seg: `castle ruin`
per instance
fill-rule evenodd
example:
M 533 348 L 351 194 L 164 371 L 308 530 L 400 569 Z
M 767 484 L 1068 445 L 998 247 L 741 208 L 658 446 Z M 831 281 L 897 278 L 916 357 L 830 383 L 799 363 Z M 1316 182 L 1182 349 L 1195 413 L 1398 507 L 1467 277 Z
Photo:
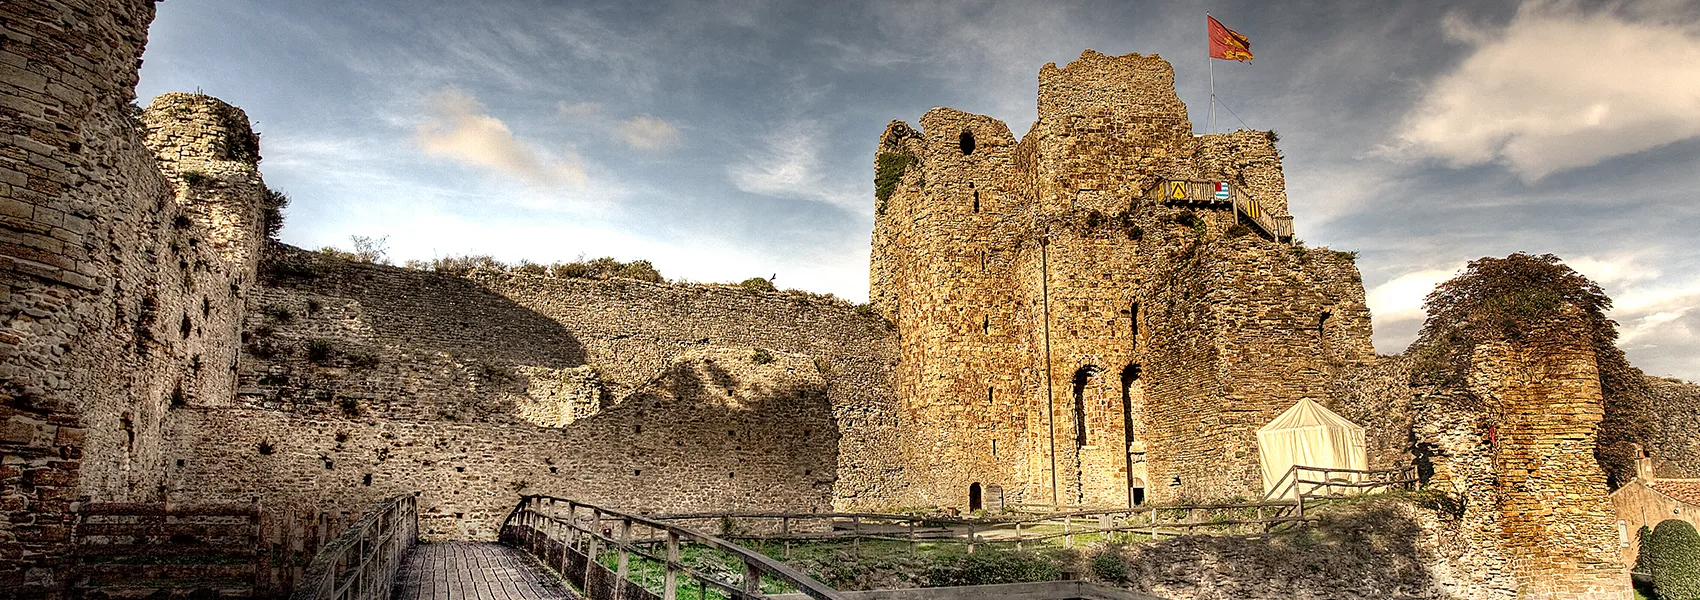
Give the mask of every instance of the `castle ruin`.
M 1038 121 L 1020 141 L 997 119 L 936 107 L 921 118 L 921 132 L 899 121 L 887 126 L 876 157 L 876 176 L 894 180 L 878 199 L 870 280 L 871 302 L 897 326 L 901 357 L 896 373 L 899 410 L 917 426 L 931 432 L 914 450 L 935 458 L 935 467 L 910 480 L 921 502 L 962 503 L 976 490 L 996 486 L 1017 503 L 1126 506 L 1144 502 L 1262 496 L 1254 431 L 1303 398 L 1326 399 L 1328 382 L 1343 366 L 1374 359 L 1361 279 L 1350 258 L 1329 250 L 1294 246 L 1279 155 L 1268 132 L 1196 135 L 1174 90 L 1172 66 L 1158 56 L 1108 56 L 1089 51 L 1064 68 L 1046 64 L 1039 73 Z
M 141 111 L 130 103 L 154 2 L 147 0 L 25 0 L 0 6 L 0 501 L 0 588 L 21 597 L 63 597 L 80 506 L 114 502 L 258 502 L 272 515 L 303 507 L 349 512 L 398 493 L 417 493 L 425 539 L 487 539 L 519 494 L 555 494 L 641 513 L 723 510 L 814 511 L 936 505 L 972 509 L 1014 504 L 1121 506 L 1262 496 L 1255 431 L 1301 399 L 1317 400 L 1369 429 L 1371 467 L 1406 466 L 1416 444 L 1432 450 L 1433 484 L 1466 500 L 1461 517 L 1430 526 L 1451 593 L 1468 598 L 1628 598 L 1599 467 L 1586 456 L 1603 413 L 1591 348 L 1483 345 L 1471 382 L 1492 410 L 1455 407 L 1413 390 L 1399 357 L 1375 357 L 1361 279 L 1350 254 L 1296 244 L 1273 133 L 1195 134 L 1173 87 L 1173 68 L 1157 56 L 1084 54 L 1070 65 L 1040 69 L 1037 123 L 1018 141 L 1000 121 L 945 108 L 887 127 L 878 144 L 869 310 L 798 294 L 716 286 L 557 278 L 481 269 L 462 276 L 351 262 L 267 241 L 260 142 L 241 110 L 201 94 L 165 94 Z M 1693 427 L 1669 426 L 1659 441 L 1672 469 L 1695 472 Z M 1661 414 L 1690 412 L 1698 396 L 1675 384 L 1659 396 Z

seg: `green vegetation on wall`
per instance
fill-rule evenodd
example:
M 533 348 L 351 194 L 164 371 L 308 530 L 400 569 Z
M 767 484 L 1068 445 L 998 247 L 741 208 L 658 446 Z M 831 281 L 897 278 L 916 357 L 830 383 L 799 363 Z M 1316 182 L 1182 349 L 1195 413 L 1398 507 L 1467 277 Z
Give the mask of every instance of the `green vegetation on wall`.
M 876 165 L 875 188 L 877 204 L 876 209 L 877 213 L 883 214 L 889 198 L 894 192 L 897 184 L 908 167 L 919 162 L 917 157 L 907 153 L 881 152 L 876 155 Z
M 1517 341 L 1532 344 L 1574 338 L 1589 340 L 1597 356 L 1606 415 L 1598 433 L 1596 457 L 1614 489 L 1633 477 L 1634 445 L 1647 445 L 1657 426 L 1648 414 L 1649 390 L 1643 374 L 1629 364 L 1615 343 L 1618 335 L 1615 322 L 1605 316 L 1612 302 L 1597 284 L 1565 265 L 1555 255 L 1515 253 L 1503 259 L 1487 257 L 1471 262 L 1463 274 L 1438 286 L 1424 302 L 1429 316 L 1411 352 L 1415 359 L 1413 384 L 1462 387 L 1468 374 L 1469 361 L 1477 344 L 1491 340 Z

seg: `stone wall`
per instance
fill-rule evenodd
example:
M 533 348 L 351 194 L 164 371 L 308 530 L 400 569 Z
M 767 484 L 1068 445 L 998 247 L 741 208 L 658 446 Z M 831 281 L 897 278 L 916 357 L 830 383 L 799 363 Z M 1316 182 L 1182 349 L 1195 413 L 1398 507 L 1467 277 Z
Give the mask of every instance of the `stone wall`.
M 1700 385 L 1675 379 L 1648 377 L 1650 408 L 1659 429 L 1651 444 L 1656 472 L 1659 477 L 1682 478 L 1700 477 Z
M 1605 475 L 1593 457 L 1596 430 L 1603 415 L 1603 399 L 1593 351 L 1584 340 L 1531 335 L 1532 342 L 1489 341 L 1476 345 L 1465 390 L 1431 391 L 1417 398 L 1417 441 L 1435 449 L 1432 487 L 1456 495 L 1464 509 L 1457 526 L 1459 545 L 1450 558 L 1471 581 L 1466 588 L 1477 597 L 1564 599 L 1631 597 L 1627 571 L 1619 561 L 1619 537 L 1612 508 L 1606 498 Z
M 161 499 L 167 457 L 162 428 L 172 410 L 194 398 L 233 394 L 235 337 L 261 233 L 250 226 L 259 209 L 258 147 L 241 112 L 205 97 L 162 98 L 161 107 L 175 111 L 168 123 L 133 106 L 135 77 L 154 3 L 144 0 L 27 0 L 0 5 L 0 282 L 0 507 L 0 587 L 19 597 L 56 595 L 73 506 L 76 501 L 155 501 Z M 249 152 L 233 154 L 216 149 L 226 139 L 242 140 Z M 192 185 L 177 169 L 190 163 L 199 170 Z
M 1155 56 L 1108 57 L 1089 50 L 1063 69 L 1049 64 L 1039 71 L 1039 120 L 1020 142 L 996 119 L 938 107 L 921 117 L 919 131 L 899 121 L 889 125 L 875 154 L 876 173 L 895 156 L 914 161 L 877 207 L 870 275 L 870 301 L 899 331 L 898 401 L 905 418 L 926 434 L 917 450 L 935 458 L 934 469 L 909 481 L 920 503 L 964 505 L 972 484 L 998 484 L 1017 502 L 1126 506 L 1136 501 L 1261 495 L 1254 430 L 1303 397 L 1327 397 L 1329 376 L 1342 367 L 1373 358 L 1361 280 L 1349 257 L 1323 249 L 1294 248 L 1242 232 L 1228 211 L 1168 206 L 1146 197 L 1149 186 L 1165 178 L 1232 181 L 1278 215 L 1286 214 L 1284 184 L 1272 137 L 1261 132 L 1193 136 L 1168 63 Z
M 744 509 L 811 511 L 898 503 L 905 469 L 888 387 L 892 348 L 884 322 L 844 306 L 792 294 L 752 292 L 732 286 L 675 286 L 623 280 L 564 279 L 482 271 L 463 277 L 347 261 L 279 246 L 265 264 L 267 285 L 259 287 L 243 332 L 240 387 L 232 399 L 197 401 L 174 422 L 171 492 L 173 499 L 258 498 L 268 506 L 350 510 L 397 492 L 421 492 L 422 529 L 428 538 L 489 538 L 521 493 L 556 495 L 641 513 Z

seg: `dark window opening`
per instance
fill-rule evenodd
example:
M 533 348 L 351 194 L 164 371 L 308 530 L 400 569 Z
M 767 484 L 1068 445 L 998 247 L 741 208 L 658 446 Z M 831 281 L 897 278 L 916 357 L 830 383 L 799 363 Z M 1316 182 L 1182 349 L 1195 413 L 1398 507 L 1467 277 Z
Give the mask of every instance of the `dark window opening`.
M 642 428 L 641 424 L 635 424 L 634 427 L 634 434 L 641 434 L 642 432 Z
M 1142 478 L 1134 478 L 1130 484 L 1130 498 L 1133 505 L 1142 505 L 1145 501 L 1145 484 Z
M 987 317 L 983 317 L 983 322 L 982 327 L 984 335 L 990 335 L 989 316 L 985 316 Z
M 993 439 L 995 440 L 991 440 L 991 447 L 992 455 L 994 458 L 998 456 L 997 444 L 997 440 Z
M 994 388 L 989 386 L 988 386 L 987 391 L 986 398 L 988 404 L 993 403 L 994 399 Z
M 1074 419 L 1076 443 L 1078 447 L 1087 445 L 1088 441 L 1084 392 L 1091 378 L 1103 370 L 1093 365 L 1086 365 L 1077 370 L 1073 377 Z
M 974 151 L 976 143 L 974 137 L 970 130 L 966 129 L 962 131 L 959 140 L 960 151 L 965 155 L 969 155 Z
M 970 485 L 969 490 L 969 512 L 982 510 L 983 506 L 982 488 L 980 483 L 976 482 Z
M 973 192 L 973 211 L 976 213 L 980 212 L 980 200 L 978 191 L 977 190 Z
M 983 250 L 980 253 L 980 265 L 983 271 L 987 266 L 987 252 Z
M 1134 350 L 1139 350 L 1140 326 L 1140 314 L 1138 302 L 1132 302 L 1130 309 L 1130 330 L 1132 337 L 1131 343 Z
M 373 476 L 371 473 L 368 473 L 363 476 L 363 486 L 369 486 L 372 484 Z
M 641 476 L 642 471 L 640 470 L 642 469 L 636 469 L 632 472 L 634 476 Z

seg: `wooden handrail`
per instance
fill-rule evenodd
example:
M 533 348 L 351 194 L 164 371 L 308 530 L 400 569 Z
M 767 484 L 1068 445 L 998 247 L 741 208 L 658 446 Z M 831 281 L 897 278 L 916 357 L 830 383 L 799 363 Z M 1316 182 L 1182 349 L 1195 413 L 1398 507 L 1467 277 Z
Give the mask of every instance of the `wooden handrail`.
M 663 598 L 669 600 L 677 597 L 678 575 L 683 574 L 698 582 L 699 586 L 711 586 L 724 591 L 732 598 L 764 598 L 759 582 L 764 574 L 779 579 L 807 596 L 820 600 L 844 600 L 844 595 L 791 566 L 723 539 L 657 519 L 628 514 L 579 502 L 547 496 L 525 495 L 501 526 L 502 541 L 518 546 L 547 563 L 552 543 L 577 553 L 578 546 L 585 545 L 586 570 L 595 564 L 602 547 L 620 552 L 618 581 L 626 581 L 624 567 L 633 555 L 663 564 L 666 571 Z M 679 561 L 678 543 L 688 541 L 736 556 L 744 566 L 744 577 L 736 584 L 722 581 L 689 568 Z M 658 556 L 632 543 L 631 528 L 635 524 L 665 534 L 667 549 L 665 556 Z M 596 530 L 604 520 L 621 524 L 619 538 Z M 589 511 L 591 524 L 587 527 L 579 523 L 581 511 Z M 594 597 L 588 583 L 584 592 L 594 600 L 605 600 Z M 560 516 L 562 506 L 566 509 L 565 519 Z
M 382 501 L 367 509 L 363 517 L 322 548 L 291 596 L 291 600 L 387 600 L 405 552 L 417 542 L 418 530 L 416 500 L 414 494 L 402 494 Z

